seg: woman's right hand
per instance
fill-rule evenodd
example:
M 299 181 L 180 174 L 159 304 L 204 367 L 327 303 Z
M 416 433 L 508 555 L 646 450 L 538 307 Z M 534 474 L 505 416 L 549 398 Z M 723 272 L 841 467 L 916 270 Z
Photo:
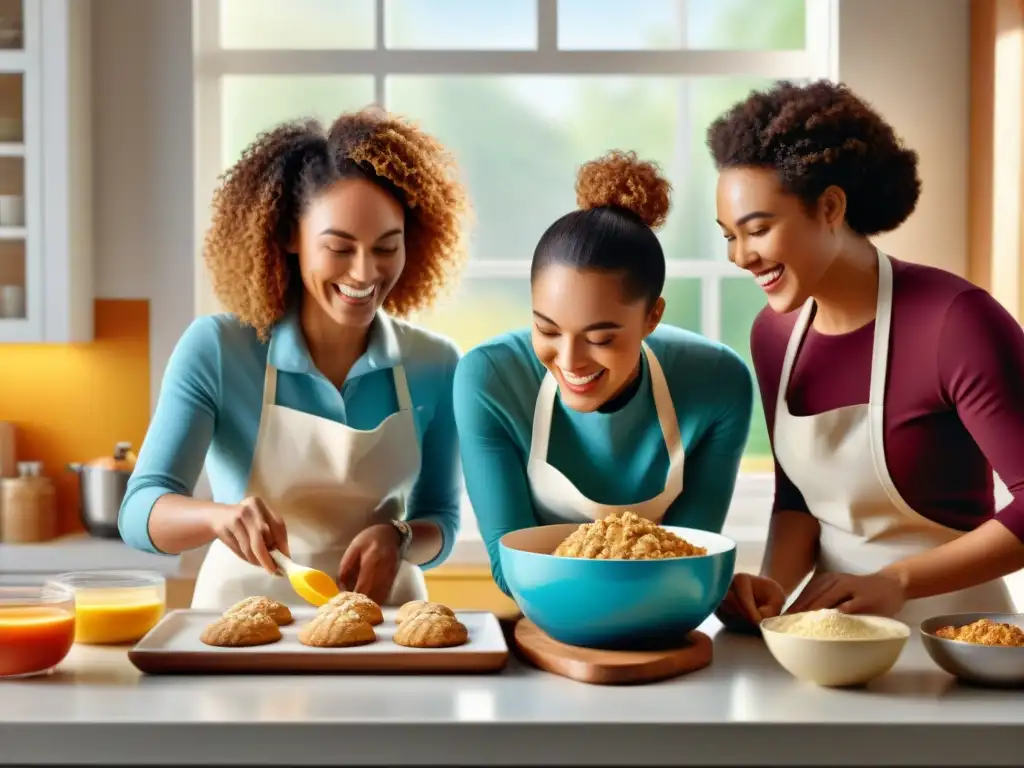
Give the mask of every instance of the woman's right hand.
M 786 597 L 784 590 L 777 582 L 770 578 L 741 573 L 735 575 L 725 598 L 716 611 L 716 615 L 730 631 L 749 631 L 757 627 L 761 620 L 779 615 L 785 603 Z
M 289 554 L 286 529 L 283 521 L 259 497 L 248 497 L 238 504 L 223 506 L 213 522 L 214 534 L 239 557 L 250 564 L 263 568 L 273 575 L 280 575 L 280 570 L 269 553 L 276 549 L 287 556 Z

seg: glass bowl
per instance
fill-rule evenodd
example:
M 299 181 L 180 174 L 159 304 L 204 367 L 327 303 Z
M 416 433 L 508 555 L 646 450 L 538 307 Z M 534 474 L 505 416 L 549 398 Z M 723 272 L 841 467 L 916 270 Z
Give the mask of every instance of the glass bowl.
M 76 615 L 75 642 L 83 644 L 116 645 L 136 642 L 146 635 L 162 618 L 166 607 L 166 583 L 163 575 L 142 571 L 82 571 L 59 575 L 54 582 L 74 593 Z
M 63 660 L 73 646 L 76 622 L 74 593 L 65 587 L 51 582 L 41 585 L 15 586 L 0 586 L 0 678 L 18 678 L 51 673 Z

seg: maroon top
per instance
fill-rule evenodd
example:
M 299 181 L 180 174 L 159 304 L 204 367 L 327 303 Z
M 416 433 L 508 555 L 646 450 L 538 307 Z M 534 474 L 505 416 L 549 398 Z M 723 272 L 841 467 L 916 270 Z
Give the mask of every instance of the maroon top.
M 956 530 L 972 530 L 993 516 L 1024 542 L 1024 332 L 1011 315 L 988 293 L 961 278 L 941 270 L 891 259 L 894 280 L 890 351 L 885 393 L 884 440 L 887 467 L 900 496 L 919 514 Z M 828 336 L 809 328 L 794 366 L 787 394 L 790 412 L 799 417 L 868 402 L 874 321 L 848 334 Z M 751 334 L 751 351 L 770 434 L 773 438 L 776 400 L 786 346 L 800 311 L 779 315 L 766 306 L 754 321 Z M 805 500 L 776 462 L 775 510 L 808 511 Z M 1015 499 L 995 514 L 993 467 Z

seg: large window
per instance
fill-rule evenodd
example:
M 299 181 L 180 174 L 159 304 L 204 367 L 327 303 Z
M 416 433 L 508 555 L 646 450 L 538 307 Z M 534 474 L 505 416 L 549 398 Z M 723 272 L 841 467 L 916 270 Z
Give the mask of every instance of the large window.
M 751 90 L 781 78 L 831 77 L 833 0 L 362 0 L 196 0 L 198 147 L 197 221 L 205 227 L 214 179 L 260 131 L 283 119 L 312 115 L 326 120 L 374 101 L 420 122 L 454 150 L 471 189 L 475 215 L 469 267 L 460 284 L 437 308 L 417 320 L 456 339 L 464 350 L 493 335 L 529 323 L 528 260 L 543 229 L 573 207 L 576 166 L 612 148 L 631 149 L 659 162 L 674 185 L 673 210 L 661 236 L 669 261 L 666 321 L 723 341 L 749 360 L 748 337 L 751 320 L 765 302 L 753 281 L 730 264 L 714 216 L 715 175 L 704 143 L 706 126 L 721 111 Z M 759 401 L 754 414 L 745 470 L 770 469 L 768 442 Z

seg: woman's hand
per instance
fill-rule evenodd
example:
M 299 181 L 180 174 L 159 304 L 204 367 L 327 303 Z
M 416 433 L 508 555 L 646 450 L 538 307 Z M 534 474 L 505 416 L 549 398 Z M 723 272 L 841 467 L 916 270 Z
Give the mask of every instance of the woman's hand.
M 837 573 L 823 573 L 814 575 L 786 613 L 793 613 L 820 609 L 837 608 L 845 613 L 872 614 L 893 617 L 902 609 L 906 602 L 905 587 L 895 575 L 883 572 L 868 575 L 857 575 Z
M 785 603 L 786 596 L 782 587 L 775 580 L 765 577 L 741 573 L 735 575 L 727 595 L 716 611 L 716 615 L 730 631 L 748 631 L 758 626 L 761 620 L 779 615 Z
M 338 579 L 340 584 L 348 585 L 348 589 L 364 594 L 379 604 L 383 604 L 389 595 L 398 571 L 400 562 L 399 551 L 402 536 L 395 527 L 387 523 L 370 526 L 357 535 L 346 550 L 339 565 Z
M 275 548 L 287 556 L 289 552 L 286 529 L 282 519 L 257 497 L 249 497 L 239 504 L 220 507 L 213 519 L 213 529 L 216 536 L 240 558 L 275 575 L 279 575 L 280 571 L 270 554 Z

